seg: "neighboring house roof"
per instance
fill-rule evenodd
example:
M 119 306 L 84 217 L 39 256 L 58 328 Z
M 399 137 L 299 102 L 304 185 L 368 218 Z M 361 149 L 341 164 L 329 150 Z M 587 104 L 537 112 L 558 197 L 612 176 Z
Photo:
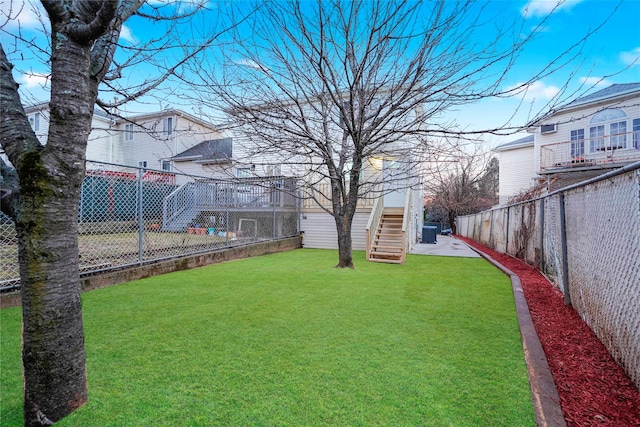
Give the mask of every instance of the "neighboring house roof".
M 120 114 L 118 115 L 109 114 L 102 109 L 96 106 L 94 109 L 94 117 L 111 120 L 115 120 L 129 122 L 139 122 L 153 118 L 160 118 L 174 115 L 180 117 L 184 117 L 207 128 L 216 130 L 216 126 L 213 124 L 183 111 L 176 109 L 167 109 L 159 111 L 123 117 Z M 48 111 L 49 107 L 49 102 L 40 102 L 40 103 L 29 105 L 23 108 L 27 114 L 34 112 L 44 111 Z
M 35 112 L 48 112 L 49 108 L 49 102 L 41 102 L 36 104 L 32 104 L 25 107 L 24 108 L 25 113 L 28 114 Z M 106 112 L 102 109 L 96 106 L 94 108 L 94 118 L 100 118 L 108 120 L 116 119 L 116 116 L 113 115 Z
M 167 109 L 163 110 L 154 112 L 141 114 L 133 116 L 127 116 L 127 121 L 138 123 L 149 119 L 156 118 L 160 118 L 174 115 L 178 117 L 183 117 L 188 119 L 192 122 L 197 123 L 201 125 L 210 129 L 216 129 L 215 125 L 183 111 L 176 109 Z
M 588 95 L 583 96 L 555 109 L 550 111 L 541 118 L 533 122 L 529 123 L 528 128 L 536 127 L 547 120 L 559 113 L 568 110 L 582 108 L 589 105 L 604 101 L 611 100 L 631 95 L 636 95 L 640 96 L 640 82 L 615 84 Z
M 232 138 L 221 138 L 223 139 L 206 140 L 174 156 L 171 160 L 176 161 L 195 161 L 198 163 L 221 163 L 231 161 L 232 155 Z
M 505 151 L 513 149 L 522 148 L 534 145 L 534 135 L 529 135 L 522 138 L 500 145 L 494 148 L 493 150 L 498 152 Z
M 640 92 L 640 82 L 634 83 L 614 84 L 604 89 L 598 91 L 592 94 L 581 97 L 567 104 L 559 109 L 559 111 L 605 100 L 629 94 L 636 92 Z

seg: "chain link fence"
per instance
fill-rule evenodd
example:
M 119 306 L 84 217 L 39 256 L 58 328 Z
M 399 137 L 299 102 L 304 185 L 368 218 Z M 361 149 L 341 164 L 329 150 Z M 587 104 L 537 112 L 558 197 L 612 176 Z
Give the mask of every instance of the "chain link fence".
M 636 385 L 640 388 L 640 163 L 635 163 L 624 168 L 558 191 L 545 197 L 472 215 L 457 218 L 458 234 L 468 237 L 494 249 L 522 259 L 544 272 L 563 293 L 566 303 L 572 305 L 598 337 Z
M 220 180 L 138 168 L 131 168 L 87 161 L 87 172 L 83 182 L 78 218 L 80 261 L 80 273 L 94 273 L 243 245 L 299 235 L 300 204 L 297 195 L 298 187 L 295 179 L 286 177 L 244 178 L 233 180 Z M 14 223 L 6 216 L 0 213 L 0 291 L 14 289 L 19 287 L 18 244 Z

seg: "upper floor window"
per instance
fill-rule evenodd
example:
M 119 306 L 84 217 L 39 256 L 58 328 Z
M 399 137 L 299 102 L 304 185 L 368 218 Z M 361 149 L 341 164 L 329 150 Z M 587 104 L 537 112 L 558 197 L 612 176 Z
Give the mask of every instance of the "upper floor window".
M 173 131 L 173 117 L 168 117 L 163 119 L 163 135 L 169 136 L 172 135 Z
M 580 157 L 584 155 L 584 129 L 571 130 L 571 154 L 572 158 Z
M 626 148 L 626 121 L 620 121 L 622 122 L 610 123 L 610 131 L 611 137 L 610 146 L 614 148 Z
M 627 148 L 627 115 L 622 109 L 606 109 L 594 114 L 590 121 L 589 134 L 590 142 L 589 146 L 590 152 L 594 152 L 615 149 Z
M 606 122 L 611 121 L 619 121 L 619 119 L 624 119 L 627 117 L 626 113 L 622 110 L 618 109 L 606 109 L 597 113 L 591 118 L 590 123 L 591 124 Z
M 252 176 L 252 172 L 250 167 L 246 167 L 248 168 L 237 168 L 236 171 L 236 177 L 239 178 L 248 178 Z
M 125 124 L 125 141 L 129 141 L 133 140 L 133 134 L 134 136 L 133 129 L 133 124 Z
M 280 176 L 282 175 L 281 170 L 281 165 L 268 165 L 267 168 L 267 176 Z
M 34 131 L 39 131 L 40 119 L 40 114 L 41 113 L 37 112 L 31 116 L 29 116 L 29 121 L 31 126 Z
M 638 119 L 633 119 L 632 125 L 633 137 L 633 147 L 637 149 L 640 149 L 640 118 L 636 118 Z
M 339 126 L 342 127 L 346 127 L 345 124 L 347 121 L 352 110 L 351 105 L 348 101 L 342 101 L 342 108 L 339 112 Z
M 600 151 L 605 149 L 604 125 L 600 125 L 596 126 L 589 127 L 590 149 L 591 152 Z
M 169 160 L 163 160 L 162 163 L 162 170 L 169 172 L 171 172 L 171 161 Z

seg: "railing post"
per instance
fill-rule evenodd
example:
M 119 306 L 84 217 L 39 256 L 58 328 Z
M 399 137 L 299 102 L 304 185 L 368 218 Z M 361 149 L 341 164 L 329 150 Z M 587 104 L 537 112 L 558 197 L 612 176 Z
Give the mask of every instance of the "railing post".
M 540 230 L 540 253 L 539 270 L 544 273 L 544 264 L 545 266 L 544 258 L 545 254 L 544 249 L 544 238 L 545 216 L 545 199 L 541 197 L 540 202 L 540 226 L 539 224 Z
M 568 261 L 567 238 L 566 222 L 565 203 L 565 192 L 559 193 L 560 222 L 562 261 L 563 288 L 564 300 L 565 305 L 571 305 L 568 271 Z
M 510 210 L 510 206 L 508 206 L 506 210 L 506 234 L 505 253 L 507 254 L 509 253 L 508 249 L 509 241 L 509 224 Z
M 272 194 L 272 211 L 273 215 L 272 224 L 272 238 L 276 239 L 276 198 L 277 200 L 276 194 L 277 191 L 274 180 L 273 182 L 272 180 L 271 187 L 273 189 Z
M 143 202 L 143 180 L 144 168 L 140 167 L 138 170 L 137 195 L 138 219 L 138 261 L 141 265 L 143 261 L 143 233 L 144 229 L 143 224 L 143 208 L 142 204 Z

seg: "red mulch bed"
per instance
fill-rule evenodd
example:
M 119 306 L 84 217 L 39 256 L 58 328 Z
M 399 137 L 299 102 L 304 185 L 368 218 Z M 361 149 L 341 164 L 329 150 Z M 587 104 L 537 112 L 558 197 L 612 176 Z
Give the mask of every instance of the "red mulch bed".
M 562 293 L 556 288 L 539 272 L 522 261 L 495 251 L 466 238 L 455 236 L 483 252 L 519 276 L 536 330 L 544 350 L 560 397 L 563 414 L 569 427 L 606 426 L 619 427 L 640 426 L 640 392 L 613 359 L 600 341 L 572 307 L 565 305 Z

